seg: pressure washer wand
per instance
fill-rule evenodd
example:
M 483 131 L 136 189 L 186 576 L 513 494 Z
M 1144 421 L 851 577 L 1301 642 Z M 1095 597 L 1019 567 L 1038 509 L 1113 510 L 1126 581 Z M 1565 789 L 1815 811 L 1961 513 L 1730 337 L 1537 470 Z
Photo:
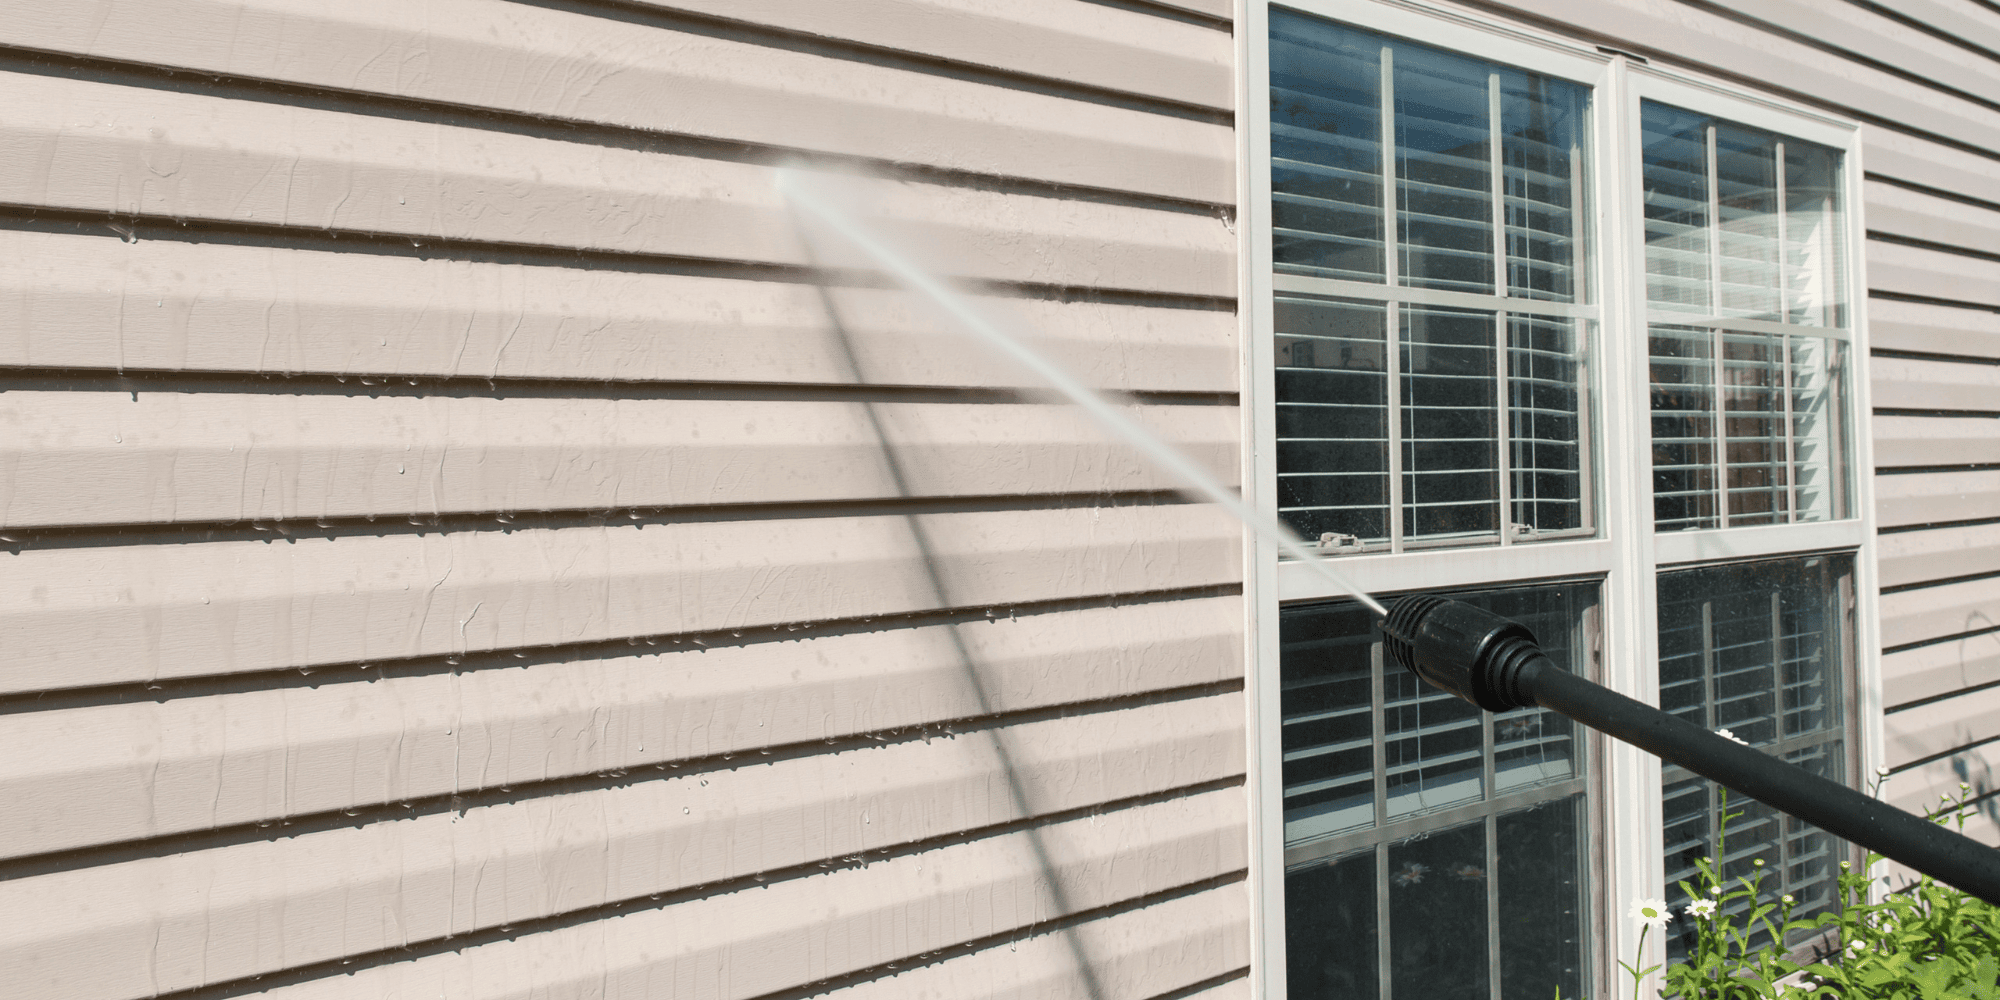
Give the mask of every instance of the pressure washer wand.
M 1537 705 L 1609 735 L 1989 902 L 2000 906 L 2000 850 L 1603 687 L 1553 665 L 1525 626 L 1460 602 L 1419 595 L 1395 601 L 1384 626 L 1391 656 L 1420 678 L 1492 713 Z

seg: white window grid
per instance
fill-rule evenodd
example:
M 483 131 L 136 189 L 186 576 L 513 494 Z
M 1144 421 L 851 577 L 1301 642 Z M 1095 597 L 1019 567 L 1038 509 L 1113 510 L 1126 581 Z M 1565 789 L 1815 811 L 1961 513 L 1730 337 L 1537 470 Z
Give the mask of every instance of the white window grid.
M 1865 774 L 1883 759 L 1871 440 L 1866 428 L 1870 389 L 1859 371 L 1867 353 L 1861 148 L 1855 123 L 1794 103 L 1503 20 L 1488 13 L 1415 0 L 1289 0 L 1279 6 L 1368 30 L 1572 80 L 1593 87 L 1592 174 L 1595 258 L 1581 279 L 1594 291 L 1594 302 L 1569 308 L 1593 313 L 1591 424 L 1594 441 L 1595 536 L 1471 549 L 1360 553 L 1336 556 L 1344 573 L 1372 591 L 1482 587 L 1598 576 L 1606 685 L 1650 704 L 1658 699 L 1655 575 L 1660 567 L 1822 551 L 1853 553 L 1857 604 L 1850 760 Z M 1831 147 L 1843 153 L 1848 326 L 1837 332 L 1714 316 L 1710 329 L 1827 337 L 1849 345 L 1847 519 L 1667 532 L 1653 532 L 1645 268 L 1637 201 L 1640 101 L 1654 100 Z M 1245 0 L 1238 23 L 1240 198 L 1246 497 L 1275 515 L 1273 300 L 1278 292 L 1422 302 L 1431 292 L 1378 285 L 1321 284 L 1273 274 L 1270 243 L 1269 0 Z M 1318 575 L 1246 540 L 1251 784 L 1256 793 L 1253 820 L 1253 982 L 1259 997 L 1282 1000 L 1284 991 L 1283 831 L 1279 753 L 1277 609 L 1280 603 L 1341 596 Z M 1632 899 L 1664 896 L 1660 761 L 1614 741 L 1594 740 L 1589 768 L 1597 790 L 1592 841 L 1602 869 L 1593 873 L 1597 991 L 1609 990 L 1616 961 L 1631 957 L 1639 932 L 1619 915 Z

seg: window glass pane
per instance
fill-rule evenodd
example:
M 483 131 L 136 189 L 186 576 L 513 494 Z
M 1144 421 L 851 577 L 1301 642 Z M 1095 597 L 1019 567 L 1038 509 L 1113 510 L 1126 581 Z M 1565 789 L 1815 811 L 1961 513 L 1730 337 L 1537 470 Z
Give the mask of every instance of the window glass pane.
M 1830 327 L 1845 325 L 1838 151 L 1785 136 L 1653 102 L 1642 103 L 1642 156 L 1649 304 L 1652 309 Z
M 1379 672 L 1370 612 L 1355 604 L 1284 614 L 1281 626 L 1284 660 L 1281 700 L 1285 826 L 1287 843 L 1305 843 L 1347 830 L 1373 825 L 1375 818 L 1374 764 L 1377 743 L 1374 681 Z
M 1785 337 L 1727 331 L 1722 333 L 1722 399 L 1729 523 L 1733 526 L 1773 524 L 1789 521 L 1788 443 L 1785 416 Z
M 1389 846 L 1391 986 L 1395 996 L 1484 998 L 1490 993 L 1488 934 L 1486 822 L 1477 821 Z
M 1570 530 L 1584 526 L 1582 370 L 1578 325 L 1574 320 L 1510 315 L 1508 325 L 1509 468 L 1511 479 L 1511 522 L 1541 531 Z
M 1283 270 L 1378 283 L 1384 280 L 1383 191 L 1380 38 L 1276 9 L 1271 10 L 1271 153 L 1274 262 Z
M 1491 716 L 1496 794 L 1572 779 L 1580 773 L 1576 758 L 1575 724 L 1560 714 L 1538 708 L 1522 708 Z M 1466 598 L 1471 603 L 1527 626 L 1551 661 L 1578 671 L 1588 656 L 1583 630 L 1588 594 L 1578 587 L 1514 589 Z
M 1656 529 L 1665 531 L 1718 525 L 1717 420 L 1712 330 L 1691 327 L 1653 326 L 1649 332 L 1653 484 Z
M 1840 153 L 1824 147 L 1793 141 L 1785 143 L 1785 214 L 1784 271 L 1786 321 L 1807 326 L 1844 327 L 1844 268 L 1838 208 Z
M 1839 185 L 1841 155 L 1838 151 L 1771 132 L 1648 101 L 1642 103 L 1642 169 L 1649 306 L 1655 310 L 1831 327 L 1844 326 L 1843 245 Z
M 1315 866 L 1286 876 L 1287 987 L 1291 997 L 1331 1000 L 1338 998 L 1374 998 L 1380 995 L 1376 850 L 1368 849 L 1333 863 Z
M 1414 538 L 1433 535 L 1460 541 L 1469 536 L 1497 536 L 1499 511 L 1496 391 L 1496 315 L 1488 312 L 1408 307 L 1401 310 L 1400 349 L 1404 536 Z
M 1485 720 L 1479 708 L 1425 683 L 1398 667 L 1384 676 L 1384 755 L 1387 798 L 1386 813 L 1392 819 L 1433 811 L 1484 797 Z
M 1281 705 L 1284 727 L 1287 942 L 1291 997 L 1487 996 L 1493 971 L 1500 970 L 1500 996 L 1540 997 L 1560 986 L 1569 995 L 1579 995 L 1586 967 L 1584 777 L 1574 724 L 1540 708 L 1490 715 L 1420 682 L 1399 666 L 1385 663 L 1374 616 L 1348 601 L 1288 607 L 1281 613 Z M 1556 665 L 1581 672 L 1591 661 L 1595 584 L 1562 584 L 1489 591 L 1459 598 L 1527 625 Z
M 1721 729 L 1834 780 L 1846 780 L 1844 691 L 1852 652 L 1851 557 L 1816 556 L 1665 572 L 1658 578 L 1661 708 L 1707 729 Z M 1766 897 L 1791 892 L 1805 915 L 1830 905 L 1842 845 L 1824 834 L 1749 799 L 1733 795 L 1728 811 L 1741 814 L 1728 824 L 1726 854 L 1719 858 L 1725 878 L 1754 877 L 1764 860 Z M 1666 880 L 1677 910 L 1688 901 L 1677 883 L 1696 879 L 1696 859 L 1717 856 L 1716 832 L 1723 798 L 1714 784 L 1669 764 L 1663 771 Z M 1687 953 L 1689 927 L 1674 929 L 1669 951 L 1677 959 Z
M 1780 314 L 1778 184 L 1775 136 L 1727 123 L 1714 123 L 1718 268 L 1721 281 L 1719 315 L 1776 320 Z
M 1790 364 L 1791 369 L 1793 476 L 1799 521 L 1817 521 L 1849 517 L 1845 432 L 1848 410 L 1844 394 L 1847 348 L 1844 343 L 1810 337 L 1791 337 Z
M 1271 10 L 1273 261 L 1279 271 L 1378 283 L 1393 279 L 1399 285 L 1562 301 L 1579 301 L 1580 225 L 1590 90 L 1577 84 L 1346 27 L 1281 9 Z M 1505 254 L 1506 288 L 1496 289 L 1496 260 Z M 1383 225 L 1393 200 L 1396 225 Z M 1392 158 L 1382 154 L 1385 141 L 1395 144 Z M 1505 210 L 1496 217 L 1496 196 Z
M 1652 102 L 1642 103 L 1642 176 L 1649 305 L 1655 309 L 1707 313 L 1711 301 L 1710 199 L 1705 118 Z
M 1496 823 L 1499 904 L 1501 977 L 1508 998 L 1579 997 L 1585 996 L 1583 956 L 1576 943 L 1582 939 L 1587 902 L 1577 860 L 1583 856 L 1582 797 L 1578 796 L 1500 815 Z
M 1368 542 L 1387 539 L 1389 493 L 1386 311 L 1385 306 L 1280 298 L 1275 306 L 1276 353 L 1278 503 L 1282 518 L 1304 537 L 1312 540 L 1327 532 L 1351 535 Z
M 1393 51 L 1401 282 L 1407 286 L 1484 293 L 1494 292 L 1494 254 L 1492 125 L 1487 63 L 1419 46 L 1396 45 Z
M 1850 517 L 1846 465 L 1845 344 L 1810 334 L 1757 333 L 1655 324 L 1649 335 L 1655 528 L 1662 531 L 1818 521 Z
M 1570 302 L 1580 300 L 1577 264 L 1580 258 L 1582 177 L 1584 136 L 1588 117 L 1588 90 L 1582 87 L 1509 68 L 1497 69 L 1501 103 L 1500 121 L 1507 258 L 1508 295 Z

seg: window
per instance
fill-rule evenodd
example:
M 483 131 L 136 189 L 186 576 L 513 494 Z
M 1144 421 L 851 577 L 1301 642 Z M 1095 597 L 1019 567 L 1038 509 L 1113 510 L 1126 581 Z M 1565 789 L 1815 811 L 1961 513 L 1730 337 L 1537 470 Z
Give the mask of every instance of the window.
M 1834 781 L 1848 779 L 1845 742 L 1852 639 L 1852 559 L 1845 555 L 1806 557 L 1676 570 L 1659 574 L 1660 707 L 1708 729 L 1720 729 Z M 1761 860 L 1769 892 L 1794 896 L 1801 917 L 1832 905 L 1839 861 L 1848 854 L 1844 845 L 1818 830 L 1741 796 L 1726 803 L 1732 818 L 1725 855 L 1716 859 L 1725 880 L 1754 876 Z M 1716 831 L 1724 803 L 1720 788 L 1679 768 L 1666 765 L 1662 777 L 1666 898 L 1679 910 L 1689 901 L 1677 885 L 1695 880 L 1697 858 L 1717 856 Z M 1684 955 L 1692 939 L 1684 932 L 1670 938 L 1670 956 Z M 1769 939 L 1765 928 L 1751 928 L 1754 937 Z M 1748 910 L 1746 900 L 1735 900 L 1733 911 Z
M 1641 106 L 1646 295 L 1652 373 L 1655 523 L 1659 531 L 1844 519 L 1848 509 L 1844 442 L 1845 320 L 1838 150 L 1653 101 Z
M 1573 83 L 1276 9 L 1271 12 L 1271 247 L 1276 301 L 1279 510 L 1309 539 L 1329 535 L 1362 551 L 1474 543 L 1493 544 L 1589 531 L 1583 412 L 1590 311 L 1576 308 L 1585 298 L 1583 178 L 1588 156 L 1588 89 Z
M 1420 0 L 1251 2 L 1243 241 L 1249 263 L 1246 491 L 1373 593 L 1448 592 L 1525 621 L 1563 666 L 1848 782 L 1877 754 L 1855 708 L 1867 701 L 1873 609 L 1861 378 L 1866 331 L 1857 300 L 1854 125 L 1483 15 L 1427 8 Z M 1259 549 L 1246 587 L 1253 620 L 1262 997 L 1279 998 L 1604 995 L 1639 941 L 1620 915 L 1633 895 L 1665 896 L 1696 858 L 1711 853 L 1721 794 L 1710 784 L 1539 711 L 1489 717 L 1384 665 L 1372 617 L 1304 568 Z M 1725 866 L 1733 873 L 1765 857 L 1781 890 L 1815 904 L 1848 847 L 1740 799 Z M 1679 945 L 1650 938 L 1651 963 Z
M 1531 709 L 1490 716 L 1386 663 L 1381 635 L 1373 616 L 1351 601 L 1290 607 L 1281 617 L 1287 961 L 1292 995 L 1316 997 L 1546 995 L 1582 996 L 1585 981 L 1586 782 L 1574 724 L 1559 715 Z M 1583 583 L 1453 596 L 1530 625 L 1555 664 L 1588 675 L 1596 586 Z

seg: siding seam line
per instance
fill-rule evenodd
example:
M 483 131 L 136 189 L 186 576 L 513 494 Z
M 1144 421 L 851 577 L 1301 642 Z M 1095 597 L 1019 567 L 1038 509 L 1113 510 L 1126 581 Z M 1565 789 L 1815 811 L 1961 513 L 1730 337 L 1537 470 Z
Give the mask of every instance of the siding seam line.
M 1890 20 L 1896 21 L 1914 29 L 1988 59 L 2000 62 L 2000 54 L 1950 32 L 1871 0 L 1848 0 L 1850 3 Z M 1981 0 L 1972 0 L 1975 4 Z
M 768 166 L 795 165 L 803 156 L 815 163 L 859 169 L 891 179 L 1077 201 L 1088 201 L 1207 216 L 1232 206 L 1186 198 L 1059 182 L 687 133 L 326 86 L 321 86 L 11 45 L 0 45 L 0 71 L 220 99 L 332 112 L 515 135 L 587 146 L 630 149 L 642 152 Z
M 113 864 L 291 838 L 345 828 L 353 828 L 621 788 L 682 777 L 719 773 L 769 764 L 1004 729 L 1037 722 L 1114 713 L 1148 706 L 1223 697 L 1243 690 L 1241 678 L 1112 697 L 910 725 L 825 739 L 805 739 L 763 747 L 751 746 L 691 757 L 634 764 L 611 770 L 583 773 L 313 812 L 47 852 L 0 860 L 0 883 Z
M 1922 76 L 1916 72 L 1843 47 L 1821 38 L 1703 0 L 1677 0 L 1682 4 L 1743 25 L 1764 33 L 1780 37 L 1858 65 L 1867 67 L 1941 93 L 1994 110 L 2000 110 L 2000 101 L 1962 90 L 1948 84 Z
M 2000 517 L 1991 517 L 1907 525 L 1878 526 L 1877 535 L 1901 534 L 1920 531 L 1943 530 L 1962 527 L 1971 527 L 1992 524 L 2000 524 Z M 1957 466 L 1948 468 L 1922 471 L 1962 471 Z M 1982 467 L 1973 471 L 1983 471 Z M 1884 470 L 1878 470 L 1878 476 Z
M 2000 741 L 2000 735 L 1998 735 L 1952 748 L 1909 761 L 1904 764 L 1891 769 L 1891 776 L 1928 764 L 1936 762 L 1962 752 L 1991 744 Z M 1927 814 L 1932 817 L 1942 814 L 1937 812 Z
M 1870 355 L 1874 357 L 1891 358 L 1959 364 L 2000 366 L 2000 357 L 1946 354 L 1875 347 L 1871 347 Z
M 958 386 L 949 384 L 724 381 L 566 377 L 411 374 L 388 371 L 305 372 L 258 370 L 52 367 L 0 365 L 0 393 L 5 391 L 279 395 L 397 396 L 458 398 L 583 399 L 857 403 L 973 403 L 1003 405 L 1041 403 L 1048 391 L 1034 386 Z M 1142 405 L 1234 406 L 1240 398 L 1234 391 L 1112 390 Z
M 1093 921 L 1145 908 L 1244 881 L 1248 870 L 1238 870 L 1147 895 L 1024 926 L 1016 930 L 988 935 L 898 961 L 882 963 L 843 975 L 752 997 L 745 1000 L 800 1000 L 941 963 L 950 959 L 973 954 L 1011 942 L 1066 930 Z
M 408 944 L 329 959 L 262 974 L 155 995 L 154 1000 L 220 1000 L 382 967 L 643 912 L 879 863 L 963 843 L 1037 829 L 1042 826 L 1213 791 L 1243 783 L 1238 776 L 973 829 L 832 858 L 823 858 L 706 883 Z M 1243 878 L 1239 872 L 1216 876 L 1015 929 L 930 953 L 935 956 L 989 938 L 1007 940 L 1034 935 L 1038 929 L 1054 930 L 1190 895 Z M 765 996 L 794 995 L 792 989 Z M 885 963 L 892 971 L 897 963 Z
M 68 688 L 44 689 L 0 695 L 0 717 L 16 714 L 232 694 L 437 675 L 741 646 L 989 621 L 1005 616 L 1029 616 L 1241 595 L 1240 582 L 1076 597 L 987 604 L 822 620 L 619 637 L 576 643 L 516 647 L 275 668 L 263 670 Z
M 2000 686 L 2000 680 L 1995 680 L 1905 702 L 1885 708 L 1883 714 L 1887 716 L 1948 701 L 1963 696 L 1984 692 Z
M 1248 978 L 1250 967 L 1246 965 L 1146 999 L 1148 1000 L 1185 1000 L 1206 991 L 1240 979 Z
M 1884 655 L 1973 638 L 2000 632 L 2000 624 L 1991 627 L 1956 633 L 1890 646 L 1883 646 L 1882 651 Z
M 737 41 L 772 49 L 877 66 L 1071 100 L 1221 125 L 1233 125 L 1233 110 L 942 56 L 873 44 L 864 41 L 636 0 L 507 0 L 514 4 L 684 34 Z
M 1776 85 L 1771 80 L 1707 63 L 1697 62 L 1678 52 L 1659 48 L 1640 41 L 1580 28 L 1572 23 L 1523 11 L 1509 6 L 1499 0 L 1462 0 L 1466 5 L 1509 20 L 1533 25 L 1564 37 L 1613 47 L 1624 53 L 1641 56 L 1652 62 L 1682 68 L 1814 108 L 1832 111 L 1844 117 L 1989 159 L 2000 160 L 2000 150 L 1988 149 L 1970 142 L 1916 128 L 1905 122 L 1878 116 L 1830 101 L 1821 96 Z
M 1880 593 L 1886 595 L 1904 593 L 1934 587 L 1943 586 L 1988 579 L 2000 578 L 2000 569 L 1950 577 L 1941 577 L 1918 582 L 1880 587 Z
M 1959 192 L 1939 188 L 1872 171 L 1864 171 L 1864 179 L 1873 182 L 1989 210 L 2000 211 L 2000 203 Z
M 1874 230 L 1868 230 L 1865 237 L 1871 241 L 1931 251 L 1962 257 L 1990 261 L 2000 261 L 2000 252 L 1987 251 Z
M 1923 305 L 1991 313 L 2000 313 L 2000 304 L 1986 303 L 1967 300 L 1959 300 L 1871 288 L 1866 292 L 1869 298 Z
M 966 513 L 1065 510 L 1139 506 L 1178 506 L 1194 502 L 1175 489 L 1090 492 L 912 496 L 702 505 L 669 505 L 521 510 L 491 509 L 447 513 L 397 512 L 318 518 L 300 516 L 291 518 L 0 527 L 0 551 L 56 550 L 166 544 L 201 544 L 252 541 L 268 542 L 402 535 L 505 533 L 526 530 L 551 531 L 757 521 L 792 521 L 847 517 L 882 517 Z
M 198 218 L 176 219 L 153 215 L 0 203 L 0 229 L 66 235 L 84 235 L 135 243 L 143 239 L 180 243 L 202 243 L 436 260 L 609 271 L 614 273 L 659 274 L 866 288 L 900 288 L 882 273 L 855 269 L 817 268 L 786 263 L 456 238 Z M 1001 279 L 956 277 L 951 281 L 963 289 L 1031 299 L 1103 302 L 1233 311 L 1235 298 L 1164 291 Z
M 1908 417 L 1924 417 L 1946 419 L 1979 419 L 2000 417 L 2000 411 L 1961 409 L 1922 409 L 1887 407 L 1876 407 L 1871 412 L 1877 416 Z
M 1233 20 L 1213 15 L 1174 3 L 1155 0 L 1076 0 L 1080 2 L 1139 13 L 1164 19 L 1197 25 L 1232 34 L 1235 26 Z

